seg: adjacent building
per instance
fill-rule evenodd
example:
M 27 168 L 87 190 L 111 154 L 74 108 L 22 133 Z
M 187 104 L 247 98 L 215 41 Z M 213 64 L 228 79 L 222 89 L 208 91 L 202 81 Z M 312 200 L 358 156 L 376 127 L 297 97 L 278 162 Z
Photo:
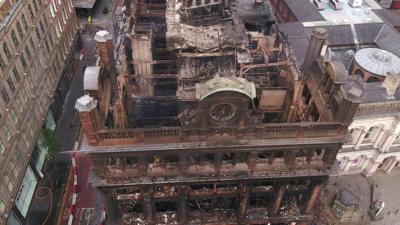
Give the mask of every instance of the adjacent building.
M 35 0 L 18 1 L 14 0 L 2 0 L 0 6 L 0 125 L 0 224 L 14 225 L 23 224 L 38 181 L 44 176 L 42 170 L 46 155 L 46 149 L 41 140 L 41 130 L 45 127 L 51 129 L 55 129 L 55 119 L 52 112 L 49 108 L 53 101 L 53 97 L 61 91 L 56 87 L 65 86 L 60 80 L 69 80 L 64 76 L 66 68 L 65 63 L 70 60 L 76 37 L 76 19 L 71 0 L 53 0 L 49 1 Z
M 85 70 L 84 84 L 85 94 L 76 103 L 84 133 L 80 150 L 91 157 L 89 182 L 98 188 L 105 197 L 108 223 L 115 224 L 296 224 L 311 224 L 315 219 L 313 209 L 335 163 L 337 153 L 347 139 L 347 131 L 363 95 L 363 86 L 356 82 L 359 76 L 350 76 L 344 64 L 338 60 L 324 57 L 329 36 L 326 28 L 315 28 L 305 43 L 305 56 L 298 61 L 294 48 L 290 46 L 276 19 L 274 12 L 268 1 L 233 0 L 229 1 L 214 0 L 152 1 L 133 0 L 126 2 L 120 33 L 115 47 L 109 32 L 100 30 L 94 38 L 97 42 L 98 64 L 90 66 Z
M 279 22 L 279 27 L 285 34 L 288 42 L 293 46 L 296 57 L 301 64 L 307 56 L 306 46 L 314 28 L 325 28 L 328 33 L 328 42 L 324 57 L 331 60 L 339 60 L 344 64 L 347 71 L 358 76 L 355 82 L 363 87 L 364 93 L 361 98 L 361 103 L 352 123 L 349 128 L 349 138 L 337 156 L 337 167 L 332 174 L 339 175 L 361 173 L 367 176 L 373 175 L 377 171 L 389 172 L 394 168 L 398 167 L 400 159 L 398 151 L 399 145 L 399 98 L 400 46 L 398 42 L 400 35 L 397 30 L 399 26 L 400 19 L 399 12 L 383 8 L 372 0 L 364 0 L 359 7 L 352 7 L 346 0 L 340 9 L 334 8 L 333 4 L 327 4 L 322 8 L 308 0 L 271 0 Z

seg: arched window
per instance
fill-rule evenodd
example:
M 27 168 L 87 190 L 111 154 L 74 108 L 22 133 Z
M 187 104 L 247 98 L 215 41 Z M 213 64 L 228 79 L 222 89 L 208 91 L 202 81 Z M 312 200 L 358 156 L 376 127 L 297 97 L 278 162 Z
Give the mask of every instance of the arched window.
M 368 83 L 371 82 L 379 82 L 380 80 L 376 77 L 369 77 L 367 81 Z
M 361 69 L 357 69 L 355 72 L 355 74 L 358 74 L 359 75 L 364 79 L 365 74 L 364 73 Z

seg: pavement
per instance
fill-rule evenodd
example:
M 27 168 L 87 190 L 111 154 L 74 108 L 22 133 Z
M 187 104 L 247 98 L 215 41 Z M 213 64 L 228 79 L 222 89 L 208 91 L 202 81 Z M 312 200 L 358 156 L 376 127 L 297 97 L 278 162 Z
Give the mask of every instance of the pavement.
M 41 187 L 48 187 L 52 190 L 52 194 L 47 198 L 43 199 L 39 198 L 35 195 L 33 199 L 27 215 L 27 225 L 38 225 L 43 224 L 54 225 L 54 223 L 60 201 L 64 190 L 65 182 L 69 168 L 71 159 L 71 155 L 62 153 L 57 155 L 53 160 L 47 161 L 43 170 L 45 175 L 43 179 L 39 181 L 37 191 Z M 75 115 L 75 111 L 74 107 L 76 99 L 83 94 L 83 80 L 82 65 L 80 62 L 75 72 L 74 78 L 71 82 L 71 86 L 65 102 L 63 112 L 57 124 L 56 133 L 61 146 L 60 152 L 71 151 L 74 145 L 77 133 L 79 129 L 79 117 Z M 58 179 L 62 181 L 60 187 L 56 187 L 52 184 Z M 49 215 L 49 210 L 51 207 L 51 212 Z M 69 124 L 75 124 L 72 126 Z
M 317 207 L 317 211 L 322 208 L 321 217 L 333 218 L 333 214 L 331 212 L 332 201 L 336 192 L 340 190 L 346 189 L 350 191 L 359 198 L 359 208 L 351 219 L 341 222 L 341 223 L 336 220 L 327 220 L 330 221 L 334 221 L 334 223 L 326 223 L 324 224 L 357 225 L 400 225 L 400 197 L 399 193 L 400 181 L 400 168 L 394 168 L 390 174 L 388 174 L 381 172 L 377 172 L 374 176 L 367 178 L 361 175 L 349 175 L 330 178 L 327 188 L 322 193 L 319 207 Z M 383 220 L 376 221 L 372 221 L 368 214 L 368 210 L 371 202 L 371 183 L 377 184 L 376 185 L 374 200 L 378 199 L 385 202 L 385 206 L 382 212 L 384 216 Z
M 80 37 L 84 54 L 86 58 L 77 64 L 75 72 L 72 76 L 71 86 L 64 105 L 62 114 L 58 122 L 56 132 L 61 144 L 61 153 L 56 156 L 53 160 L 47 162 L 45 169 L 47 175 L 40 181 L 37 190 L 37 197 L 34 198 L 27 216 L 27 225 L 63 225 L 68 223 L 69 210 L 71 202 L 73 179 L 73 171 L 71 167 L 71 151 L 73 150 L 80 126 L 79 117 L 74 106 L 77 99 L 83 95 L 83 81 L 84 65 L 95 65 L 96 59 L 96 43 L 93 39 L 96 32 L 105 29 L 114 35 L 113 16 L 111 12 L 107 15 L 102 13 L 102 9 L 105 5 L 110 9 L 115 9 L 115 5 L 113 1 L 103 0 L 99 0 L 96 4 L 97 9 L 93 11 L 94 23 L 87 25 L 87 21 L 84 16 L 79 18 L 80 24 L 83 29 Z M 100 224 L 101 216 L 104 206 L 102 196 L 97 189 L 91 186 L 88 182 L 88 177 L 90 170 L 90 161 L 87 155 L 77 153 L 76 159 L 79 189 L 80 191 L 77 204 L 74 215 L 73 225 L 94 225 Z M 59 178 L 62 182 L 62 187 L 56 188 L 52 183 Z M 52 194 L 41 193 L 50 189 Z M 117 0 L 119 9 L 123 1 Z
M 71 152 L 74 147 L 80 125 L 79 116 L 74 106 L 77 99 L 83 95 L 83 77 L 85 60 L 78 62 L 72 78 L 70 89 L 65 101 L 62 114 L 57 124 L 56 133 L 60 142 L 61 148 L 60 152 L 52 161 L 47 161 L 44 170 L 44 178 L 38 182 L 38 185 L 26 218 L 26 225 L 56 225 L 60 219 L 61 224 L 66 224 L 63 219 L 67 213 L 66 210 L 69 206 L 71 188 L 69 186 L 72 182 L 67 185 L 70 176 L 71 156 Z M 77 165 L 86 165 L 79 168 L 81 192 L 79 207 L 76 213 L 77 218 L 81 216 L 81 212 L 84 212 L 84 217 L 96 218 L 89 223 L 81 223 L 84 224 L 100 224 L 99 217 L 103 207 L 100 197 L 96 190 L 88 185 L 87 180 L 89 169 L 89 160 L 87 156 L 77 154 Z M 112 32 L 113 25 L 109 22 L 109 16 L 102 13 L 102 9 L 106 6 L 111 9 L 113 1 L 107 0 L 98 0 L 95 7 L 94 14 L 95 21 L 103 23 L 101 24 L 92 24 L 86 27 L 81 34 L 81 40 L 82 46 L 86 51 L 87 61 L 88 65 L 94 65 L 96 60 L 95 56 L 96 54 L 95 42 L 93 39 L 95 32 L 104 28 Z M 60 187 L 55 187 L 54 182 L 58 179 L 62 181 Z M 81 17 L 80 20 L 84 25 L 88 21 Z M 83 210 L 81 208 L 88 208 Z M 90 209 L 97 209 L 95 211 Z

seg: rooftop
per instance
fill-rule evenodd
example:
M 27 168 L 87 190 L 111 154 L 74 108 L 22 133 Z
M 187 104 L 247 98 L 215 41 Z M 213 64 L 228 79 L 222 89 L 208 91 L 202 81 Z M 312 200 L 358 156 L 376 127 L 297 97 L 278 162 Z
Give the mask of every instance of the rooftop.
M 377 48 L 365 48 L 356 52 L 355 56 L 355 60 L 361 67 L 370 72 L 377 75 L 381 76 L 385 76 L 391 72 L 396 73 L 400 73 L 400 58 L 388 51 Z
M 390 10 L 382 8 L 372 0 L 365 0 L 363 4 L 360 8 L 353 8 L 348 4 L 348 0 L 344 0 L 343 8 L 340 10 L 334 10 L 330 4 L 325 9 L 320 10 L 309 0 L 282 0 L 288 7 L 291 12 L 295 16 L 297 21 L 279 21 L 279 29 L 287 35 L 287 38 L 293 47 L 298 63 L 302 64 L 313 29 L 318 27 L 325 28 L 328 33 L 328 42 L 331 47 L 353 49 L 361 48 L 365 46 L 370 47 L 377 47 L 390 52 L 400 57 L 400 42 L 395 40 L 400 40 L 400 35 L 393 27 L 398 26 L 400 22 L 400 13 Z
M 374 23 L 383 23 L 382 19 L 374 13 L 373 9 L 383 9 L 373 1 L 365 1 L 361 7 L 354 8 L 347 3 L 351 0 L 343 0 L 342 9 L 336 9 L 330 4 L 322 10 L 317 11 L 322 16 L 323 20 L 318 19 L 318 20 L 307 21 L 303 22 L 303 26 L 310 26 L 333 25 L 353 24 Z
M 277 2 L 281 4 L 285 3 L 292 14 L 295 16 L 296 20 L 288 19 L 288 21 L 279 21 L 279 30 L 285 33 L 288 41 L 293 48 L 298 64 L 302 64 L 304 60 L 309 42 L 313 29 L 318 28 L 323 28 L 327 30 L 328 36 L 328 50 L 325 56 L 332 60 L 340 60 L 349 72 L 354 59 L 366 70 L 377 75 L 386 76 L 388 72 L 400 73 L 400 63 L 399 59 L 400 55 L 400 34 L 393 28 L 400 25 L 400 13 L 392 10 L 384 9 L 372 0 L 365 0 L 360 8 L 353 8 L 348 4 L 349 0 L 344 0 L 341 9 L 335 10 L 330 3 L 319 10 L 312 0 L 283 0 Z M 391 102 L 392 103 L 400 99 L 400 90 L 395 91 L 394 94 L 390 94 L 384 84 L 380 82 L 376 83 L 365 83 L 360 76 L 349 75 L 349 82 L 358 83 L 360 87 L 364 90 L 361 100 L 363 104 L 371 104 Z M 282 18 L 278 14 L 277 18 Z
M 89 9 L 93 8 L 96 2 L 96 0 L 73 0 L 73 4 L 75 8 L 82 8 Z

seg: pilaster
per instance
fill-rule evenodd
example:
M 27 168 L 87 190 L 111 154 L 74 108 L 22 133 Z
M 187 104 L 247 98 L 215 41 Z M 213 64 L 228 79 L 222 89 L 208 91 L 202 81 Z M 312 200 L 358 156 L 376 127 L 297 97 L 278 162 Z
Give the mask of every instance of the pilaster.
M 321 191 L 321 183 L 316 183 L 313 188 L 309 199 L 308 200 L 306 207 L 304 211 L 305 214 L 310 214 L 312 211 L 316 202 L 317 202 L 319 196 Z

